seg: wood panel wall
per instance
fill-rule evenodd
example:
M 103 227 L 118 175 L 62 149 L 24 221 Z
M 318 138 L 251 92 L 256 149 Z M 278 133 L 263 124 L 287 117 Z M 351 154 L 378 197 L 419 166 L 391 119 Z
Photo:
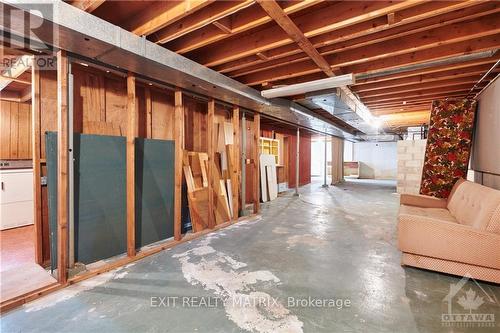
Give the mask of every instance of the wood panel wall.
M 274 128 L 271 126 L 266 124 L 262 125 L 261 136 L 271 138 L 274 130 L 277 139 L 280 138 L 280 144 L 282 144 L 282 149 L 286 149 L 282 155 L 284 167 L 278 171 L 279 182 L 287 178 L 289 188 L 293 188 L 295 185 L 296 174 L 295 176 L 296 152 L 296 131 L 278 128 Z M 300 136 L 300 153 L 299 176 L 299 186 L 308 185 L 311 181 L 311 134 L 301 131 Z M 287 171 L 287 176 L 282 173 Z
M 299 171 L 299 186 L 308 185 L 311 181 L 311 136 L 308 134 L 304 134 L 302 131 L 300 134 L 299 150 L 300 148 Z M 296 171 L 295 167 L 296 163 L 296 147 L 297 141 L 296 135 L 290 135 L 288 143 L 289 149 L 289 180 L 288 184 L 289 188 L 295 187 Z
M 207 122 L 207 115 L 208 111 L 207 102 L 196 99 L 189 96 L 185 95 L 183 101 L 185 120 L 185 149 L 189 151 L 208 152 Z
M 12 101 L 6 101 L 2 100 L 0 103 L 0 159 L 14 160 L 19 159 L 32 159 L 31 142 L 31 103 L 20 103 Z

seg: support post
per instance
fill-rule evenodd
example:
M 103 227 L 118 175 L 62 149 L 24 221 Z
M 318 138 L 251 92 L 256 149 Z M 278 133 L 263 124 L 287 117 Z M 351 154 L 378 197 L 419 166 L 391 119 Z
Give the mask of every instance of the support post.
M 343 140 L 332 136 L 332 178 L 331 185 L 335 185 L 338 183 L 343 181 L 343 155 L 344 149 Z
M 57 172 L 57 249 L 58 256 L 57 261 L 57 273 L 58 281 L 63 284 L 67 282 L 68 244 L 68 225 L 69 211 L 68 202 L 69 198 L 68 185 L 68 139 L 69 135 L 68 128 L 68 61 L 66 52 L 62 50 L 57 52 L 57 131 L 58 129 L 57 144 L 58 148 L 57 153 L 57 163 L 58 167 Z
M 254 162 L 254 174 L 253 172 L 254 178 L 254 214 L 258 213 L 260 209 L 260 180 L 259 163 L 260 151 L 259 147 L 260 131 L 260 114 L 255 112 L 254 117 L 254 143 L 253 141 L 254 147 L 254 154 L 253 158 Z
M 231 162 L 233 166 L 233 170 L 234 176 L 232 179 L 236 179 L 236 182 L 232 181 L 233 210 L 233 220 L 237 220 L 239 216 L 239 202 L 238 204 L 239 196 L 239 170 L 240 162 L 239 158 L 240 154 L 240 129 L 239 112 L 240 110 L 238 106 L 233 106 L 232 120 L 233 130 L 233 158 Z
M 34 219 L 35 245 L 35 260 L 37 264 L 42 265 L 43 263 L 43 245 L 42 216 L 42 210 L 41 203 L 42 199 L 41 186 L 41 162 L 40 158 L 41 150 L 41 129 L 40 125 L 41 121 L 40 94 L 40 71 L 37 66 L 36 55 L 35 57 L 35 61 L 33 61 L 32 74 L 32 115 L 32 148 L 33 170 L 33 189 Z
M 146 137 L 150 139 L 154 138 L 153 137 L 152 128 L 152 107 L 151 96 L 151 92 L 150 88 L 145 88 L 145 93 L 146 121 Z
M 297 126 L 296 141 L 296 175 L 295 189 L 295 196 L 299 196 L 299 174 L 300 150 L 300 130 Z
M 182 219 L 181 221 L 182 185 L 183 152 L 184 146 L 184 114 L 182 98 L 182 91 L 178 88 L 175 92 L 174 136 L 175 144 L 175 182 L 174 205 L 174 240 L 181 240 L 181 227 Z
M 246 160 L 247 162 L 246 148 L 247 136 L 246 138 L 247 131 L 246 126 L 246 116 L 244 111 L 242 114 L 241 128 L 242 128 L 241 152 L 241 210 L 241 215 L 244 216 L 246 211 Z
M 69 204 L 68 233 L 69 237 L 68 254 L 68 267 L 73 269 L 75 262 L 75 236 L 74 205 L 74 154 L 73 156 L 74 149 L 73 134 L 74 130 L 73 128 L 74 122 L 73 117 L 74 113 L 73 96 L 73 78 L 71 62 L 68 62 L 68 134 L 68 143 L 69 177 Z
M 214 201 L 214 188 L 215 148 L 214 136 L 215 130 L 215 99 L 210 99 L 208 103 L 207 131 L 208 145 L 208 211 L 208 228 L 215 228 Z
M 324 138 L 324 182 L 322 186 L 324 188 L 328 188 L 327 179 L 327 136 L 325 133 Z
M 127 211 L 127 255 L 132 258 L 136 253 L 135 244 L 135 139 L 137 131 L 137 121 L 135 76 L 131 73 L 128 73 L 127 80 L 127 124 L 126 147 L 126 169 Z

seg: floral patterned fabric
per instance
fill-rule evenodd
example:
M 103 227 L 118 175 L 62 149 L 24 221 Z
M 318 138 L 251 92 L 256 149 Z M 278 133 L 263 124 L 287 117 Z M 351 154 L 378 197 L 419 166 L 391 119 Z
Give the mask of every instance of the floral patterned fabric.
M 421 194 L 442 198 L 448 197 L 455 182 L 460 178 L 466 178 L 469 160 L 476 107 L 476 101 L 468 99 L 461 99 L 459 100 L 438 100 L 433 102 L 431 112 L 428 136 L 424 161 L 420 191 Z

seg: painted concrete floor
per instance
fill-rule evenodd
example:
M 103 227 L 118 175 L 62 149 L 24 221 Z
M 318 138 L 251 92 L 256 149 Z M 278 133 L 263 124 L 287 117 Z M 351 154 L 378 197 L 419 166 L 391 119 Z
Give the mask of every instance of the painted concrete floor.
M 317 183 L 301 188 L 301 197 L 284 196 L 262 207 L 262 218 L 238 224 L 144 259 L 136 263 L 65 289 L 1 316 L 1 332 L 8 332 L 301 332 L 498 332 L 500 328 L 500 287 L 492 284 L 467 282 L 452 305 L 452 313 L 494 314 L 494 327 L 488 327 L 491 323 L 484 321 L 471 328 L 455 325 L 450 327 L 442 323 L 442 315 L 448 313 L 448 305 L 443 300 L 450 290 L 450 285 L 459 282 L 460 278 L 412 268 L 403 268 L 399 265 L 400 255 L 396 247 L 396 218 L 399 200 L 393 182 L 375 181 L 350 181 L 338 187 L 323 189 Z

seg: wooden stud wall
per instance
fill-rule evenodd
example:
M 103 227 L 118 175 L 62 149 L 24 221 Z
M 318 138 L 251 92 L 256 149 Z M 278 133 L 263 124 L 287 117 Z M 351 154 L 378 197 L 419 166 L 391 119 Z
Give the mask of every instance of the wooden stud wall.
M 74 80 L 74 131 L 78 133 L 102 135 L 119 135 L 127 137 L 127 165 L 133 165 L 133 144 L 135 137 L 176 140 L 176 157 L 182 164 L 182 149 L 211 153 L 213 166 L 215 162 L 215 137 L 217 125 L 226 122 L 233 123 L 233 144 L 232 158 L 237 180 L 240 172 L 240 112 L 238 107 L 228 107 L 220 105 L 213 100 L 206 102 L 199 98 L 184 94 L 179 90 L 174 92 L 166 89 L 138 82 L 132 74 L 127 77 L 120 76 L 72 63 L 72 72 Z M 31 129 L 27 131 L 32 144 L 27 158 L 32 158 L 34 162 L 34 204 L 36 233 L 38 238 L 36 251 L 37 263 L 46 264 L 50 261 L 50 245 L 48 219 L 48 195 L 46 186 L 41 185 L 41 177 L 47 176 L 45 142 L 45 132 L 50 131 L 59 131 L 58 144 L 61 148 L 58 153 L 58 254 L 58 281 L 63 284 L 67 282 L 68 202 L 68 119 L 67 88 L 68 58 L 63 50 L 58 53 L 59 71 L 32 71 L 32 94 L 34 101 L 31 108 L 26 104 L 28 118 Z M 134 196 L 127 196 L 127 253 L 130 258 L 136 258 L 140 253 L 135 252 L 134 229 Z M 258 151 L 255 145 L 258 131 L 253 120 L 248 120 L 249 132 L 247 143 L 247 156 L 253 161 L 249 168 L 249 180 L 255 185 L 253 165 L 258 158 Z M 174 215 L 174 235 L 176 242 L 184 238 L 181 234 L 180 197 L 176 195 Z M 236 221 L 239 208 L 240 183 L 232 181 L 233 209 Z M 133 168 L 128 167 L 127 183 L 128 193 L 134 193 Z M 175 175 L 176 194 L 181 192 L 183 178 L 182 173 L 176 170 Z M 251 192 L 248 196 L 252 202 L 258 195 L 255 186 L 248 186 Z M 211 228 L 219 227 L 212 218 Z

